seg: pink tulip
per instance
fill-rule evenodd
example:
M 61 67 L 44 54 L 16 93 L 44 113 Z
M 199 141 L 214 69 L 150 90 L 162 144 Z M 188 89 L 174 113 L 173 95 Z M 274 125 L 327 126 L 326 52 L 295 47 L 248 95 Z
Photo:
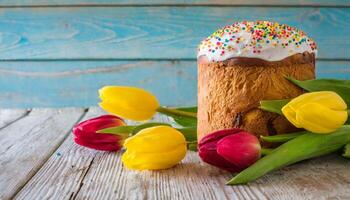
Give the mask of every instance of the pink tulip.
M 82 122 L 78 124 L 73 127 L 74 141 L 79 145 L 97 150 L 110 151 L 117 151 L 122 148 L 123 142 L 126 136 L 121 134 L 119 135 L 111 134 L 107 134 L 97 133 L 97 131 L 107 128 L 120 126 L 125 125 L 124 121 L 120 118 L 112 115 L 104 115 L 99 117 L 93 118 Z
M 260 144 L 258 139 L 253 135 L 240 129 L 234 129 L 229 129 L 217 131 L 206 136 L 200 141 L 199 145 L 199 155 L 203 161 L 220 168 L 232 172 L 237 172 L 241 171 L 251 165 L 255 162 L 260 158 L 261 150 Z

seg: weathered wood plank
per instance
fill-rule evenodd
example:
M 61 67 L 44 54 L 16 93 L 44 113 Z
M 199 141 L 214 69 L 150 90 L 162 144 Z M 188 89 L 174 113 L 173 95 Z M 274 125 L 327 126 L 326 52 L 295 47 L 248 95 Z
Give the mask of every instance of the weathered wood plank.
M 0 199 L 11 199 L 16 193 L 36 172 L 49 157 L 52 153 L 62 142 L 73 125 L 83 114 L 83 109 L 73 108 L 67 109 L 34 109 L 25 117 L 0 130 L 0 164 L 1 168 L 0 173 Z
M 64 7 L 54 8 L 50 7 L 38 8 L 14 8 L 8 9 L 4 8 L 0 14 L 0 60 L 55 59 L 184 59 L 194 59 L 196 55 L 196 48 L 200 41 L 209 35 L 218 28 L 235 21 L 265 19 L 297 26 L 307 32 L 319 44 L 319 58 L 337 59 L 350 59 L 350 41 L 348 37 L 350 33 L 349 19 L 350 15 L 350 8 L 302 7 L 206 7 L 172 7 L 168 6 L 152 7 L 146 7 Z
M 66 139 L 62 144 L 35 175 L 19 193 L 17 194 L 16 199 L 66 199 L 73 198 L 80 189 L 81 183 L 90 167 L 98 155 L 102 155 L 104 153 L 78 146 L 73 141 L 72 133 Z M 95 107 L 94 108 L 90 108 L 82 120 L 84 120 L 101 115 L 105 112 Z
M 293 199 L 350 199 L 350 180 L 349 161 L 335 155 L 327 156 L 293 165 L 267 175 L 255 182 L 245 186 L 226 186 L 225 183 L 231 176 L 227 173 L 205 164 L 201 162 L 195 152 L 189 152 L 183 162 L 170 170 L 136 172 L 123 168 L 120 160 L 121 152 L 115 153 L 98 152 L 81 147 L 74 144 L 70 136 L 49 160 L 18 194 L 15 199 L 47 199 L 51 198 L 58 199 L 177 199 Z M 86 116 L 88 118 L 102 114 L 98 109 L 92 108 Z M 157 121 L 169 121 L 168 118 L 158 116 Z
M 126 5 L 130 6 L 151 5 L 189 5 L 187 6 L 196 5 L 263 5 L 296 6 L 349 6 L 350 2 L 347 0 L 331 0 L 327 1 L 311 0 L 267 0 L 263 1 L 259 0 L 185 0 L 122 0 L 117 0 L 119 1 L 111 0 L 77 0 L 73 1 L 67 0 L 59 0 L 61 1 L 53 0 L 4 0 L 0 2 L 0 6 L 80 6 L 95 5 L 104 6 L 102 5 L 111 6 L 115 6 Z
M 151 91 L 157 96 L 163 105 L 192 105 L 196 104 L 197 88 L 197 78 L 196 61 L 91 61 L 64 61 L 59 62 L 0 62 L 0 106 L 16 108 L 19 107 L 25 108 L 36 107 L 87 106 L 96 105 L 98 101 L 98 97 L 97 90 L 104 85 L 128 85 L 141 87 Z M 317 76 L 320 77 L 350 79 L 350 61 L 319 61 L 317 64 Z
M 22 109 L 0 109 L 0 129 L 4 128 L 5 127 L 10 124 L 23 117 L 30 112 L 28 111 L 30 110 Z

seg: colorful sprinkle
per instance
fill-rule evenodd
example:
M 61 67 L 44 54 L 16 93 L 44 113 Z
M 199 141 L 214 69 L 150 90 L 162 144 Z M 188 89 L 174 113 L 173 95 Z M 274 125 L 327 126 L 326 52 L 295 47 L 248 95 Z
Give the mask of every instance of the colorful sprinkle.
M 226 26 L 218 30 L 201 42 L 198 48 L 198 52 L 205 49 L 209 53 L 217 53 L 212 49 L 218 50 L 218 54 L 223 57 L 230 55 L 234 52 L 247 52 L 249 55 L 254 54 L 259 55 L 265 50 L 264 45 L 270 45 L 270 47 L 276 48 L 280 47 L 283 49 L 288 47 L 288 53 L 293 53 L 300 52 L 299 48 L 306 48 L 311 50 L 316 53 L 317 49 L 315 42 L 311 39 L 302 31 L 296 28 L 283 24 L 266 21 L 258 21 L 254 22 L 246 21 L 241 22 L 237 22 L 231 25 Z

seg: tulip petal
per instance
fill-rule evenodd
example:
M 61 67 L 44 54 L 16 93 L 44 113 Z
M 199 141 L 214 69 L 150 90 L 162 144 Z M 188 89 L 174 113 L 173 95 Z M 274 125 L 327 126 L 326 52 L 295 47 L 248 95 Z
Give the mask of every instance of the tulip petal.
M 301 126 L 307 130 L 316 133 L 330 133 L 341 127 L 346 121 L 348 116 L 347 111 L 344 110 L 342 111 L 333 110 L 323 105 L 316 103 L 307 103 L 299 108 L 296 115 L 296 119 Z
M 156 112 L 156 110 L 159 106 L 158 101 L 154 95 L 147 91 L 139 88 L 122 86 L 107 86 L 99 89 L 100 99 L 103 101 L 99 104 L 103 109 L 110 113 L 112 113 L 123 118 L 125 118 L 138 121 L 142 121 L 150 119 Z
M 120 118 L 116 116 L 110 115 L 104 115 L 84 121 L 75 126 L 78 127 L 84 132 L 94 132 L 97 130 L 106 129 L 104 128 L 121 126 L 125 125 L 125 122 Z
M 75 125 L 72 130 L 74 137 L 74 141 L 79 145 L 98 150 L 111 151 L 116 151 L 121 149 L 125 137 L 124 135 L 102 134 L 95 132 L 101 129 L 123 125 L 125 124 L 123 120 L 118 117 L 111 115 L 103 115 L 98 117 L 87 120 Z
M 282 108 L 282 112 L 285 117 L 286 117 L 288 121 L 292 123 L 295 127 L 300 128 L 302 127 L 299 125 L 297 120 L 296 119 L 296 113 L 294 109 L 289 105 L 288 104 L 286 105 Z
M 287 104 L 295 110 L 296 110 L 301 106 L 307 103 L 315 102 L 334 110 L 343 110 L 347 109 L 347 106 L 345 102 L 337 93 L 330 91 L 319 91 L 321 92 L 317 92 L 305 93 L 297 97 L 292 100 Z
M 128 149 L 133 149 L 133 151 L 142 152 L 146 153 L 149 152 L 156 152 L 169 151 L 175 148 L 180 145 L 185 145 L 186 141 L 185 137 L 177 130 L 171 127 L 167 126 L 158 126 L 154 127 L 147 128 L 142 130 L 132 137 L 125 140 L 124 147 Z
M 236 134 L 242 131 L 241 129 L 233 128 L 231 129 L 227 129 L 216 131 L 212 133 L 207 135 L 201 139 L 198 145 L 199 152 L 198 152 L 200 157 L 203 161 L 207 163 L 215 166 L 222 169 L 232 172 L 239 172 L 240 168 L 235 165 L 236 164 L 230 162 L 218 154 L 217 149 L 217 144 L 221 139 L 226 137 L 232 135 Z
M 226 170 L 233 173 L 235 172 L 239 172 L 240 170 L 239 168 L 232 163 L 228 161 L 224 158 L 220 156 L 217 152 L 216 147 L 216 143 L 208 143 L 200 146 L 198 153 L 200 157 L 202 160 L 203 161 L 209 164 L 217 167 L 221 169 Z
M 185 157 L 186 153 L 187 150 L 186 145 L 180 145 L 170 151 L 162 152 L 158 152 L 146 153 L 142 152 L 134 151 L 134 149 L 129 150 L 129 149 L 123 154 L 122 159 L 124 166 L 125 166 L 130 169 L 139 170 L 144 170 L 146 169 L 155 170 L 171 168 L 172 167 L 178 163 Z
M 243 130 L 241 129 L 236 128 L 233 128 L 229 129 L 225 129 L 216 131 L 207 135 L 201 139 L 198 145 L 200 146 L 208 143 L 215 142 L 215 143 L 221 139 L 222 138 L 226 137 L 226 136 L 241 132 Z
M 241 170 L 245 169 L 257 161 L 260 157 L 261 147 L 258 139 L 253 135 L 249 133 L 245 132 L 241 132 L 233 135 L 230 135 L 223 138 L 217 143 L 217 153 L 228 161 L 232 163 L 236 166 Z
M 120 150 L 122 146 L 119 143 L 115 142 L 106 142 L 102 143 L 94 141 L 83 139 L 85 138 L 79 138 L 75 137 L 74 140 L 75 143 L 80 145 L 86 147 L 96 150 L 107 151 L 116 151 Z

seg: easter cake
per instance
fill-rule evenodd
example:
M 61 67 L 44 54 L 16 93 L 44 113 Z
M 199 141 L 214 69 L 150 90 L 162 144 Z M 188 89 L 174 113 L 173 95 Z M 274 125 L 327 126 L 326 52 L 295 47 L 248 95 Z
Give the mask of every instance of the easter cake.
M 317 54 L 317 50 L 315 42 L 299 29 L 287 25 L 266 21 L 257 21 L 253 22 L 243 21 L 226 26 L 218 30 L 199 44 L 197 56 L 198 62 L 198 140 L 214 131 L 229 128 L 240 128 L 257 135 L 271 135 L 296 131 L 295 127 L 282 116 L 259 110 L 260 100 L 286 99 L 296 97 L 304 91 L 291 83 L 284 77 L 291 76 L 299 80 L 315 79 L 315 58 Z

